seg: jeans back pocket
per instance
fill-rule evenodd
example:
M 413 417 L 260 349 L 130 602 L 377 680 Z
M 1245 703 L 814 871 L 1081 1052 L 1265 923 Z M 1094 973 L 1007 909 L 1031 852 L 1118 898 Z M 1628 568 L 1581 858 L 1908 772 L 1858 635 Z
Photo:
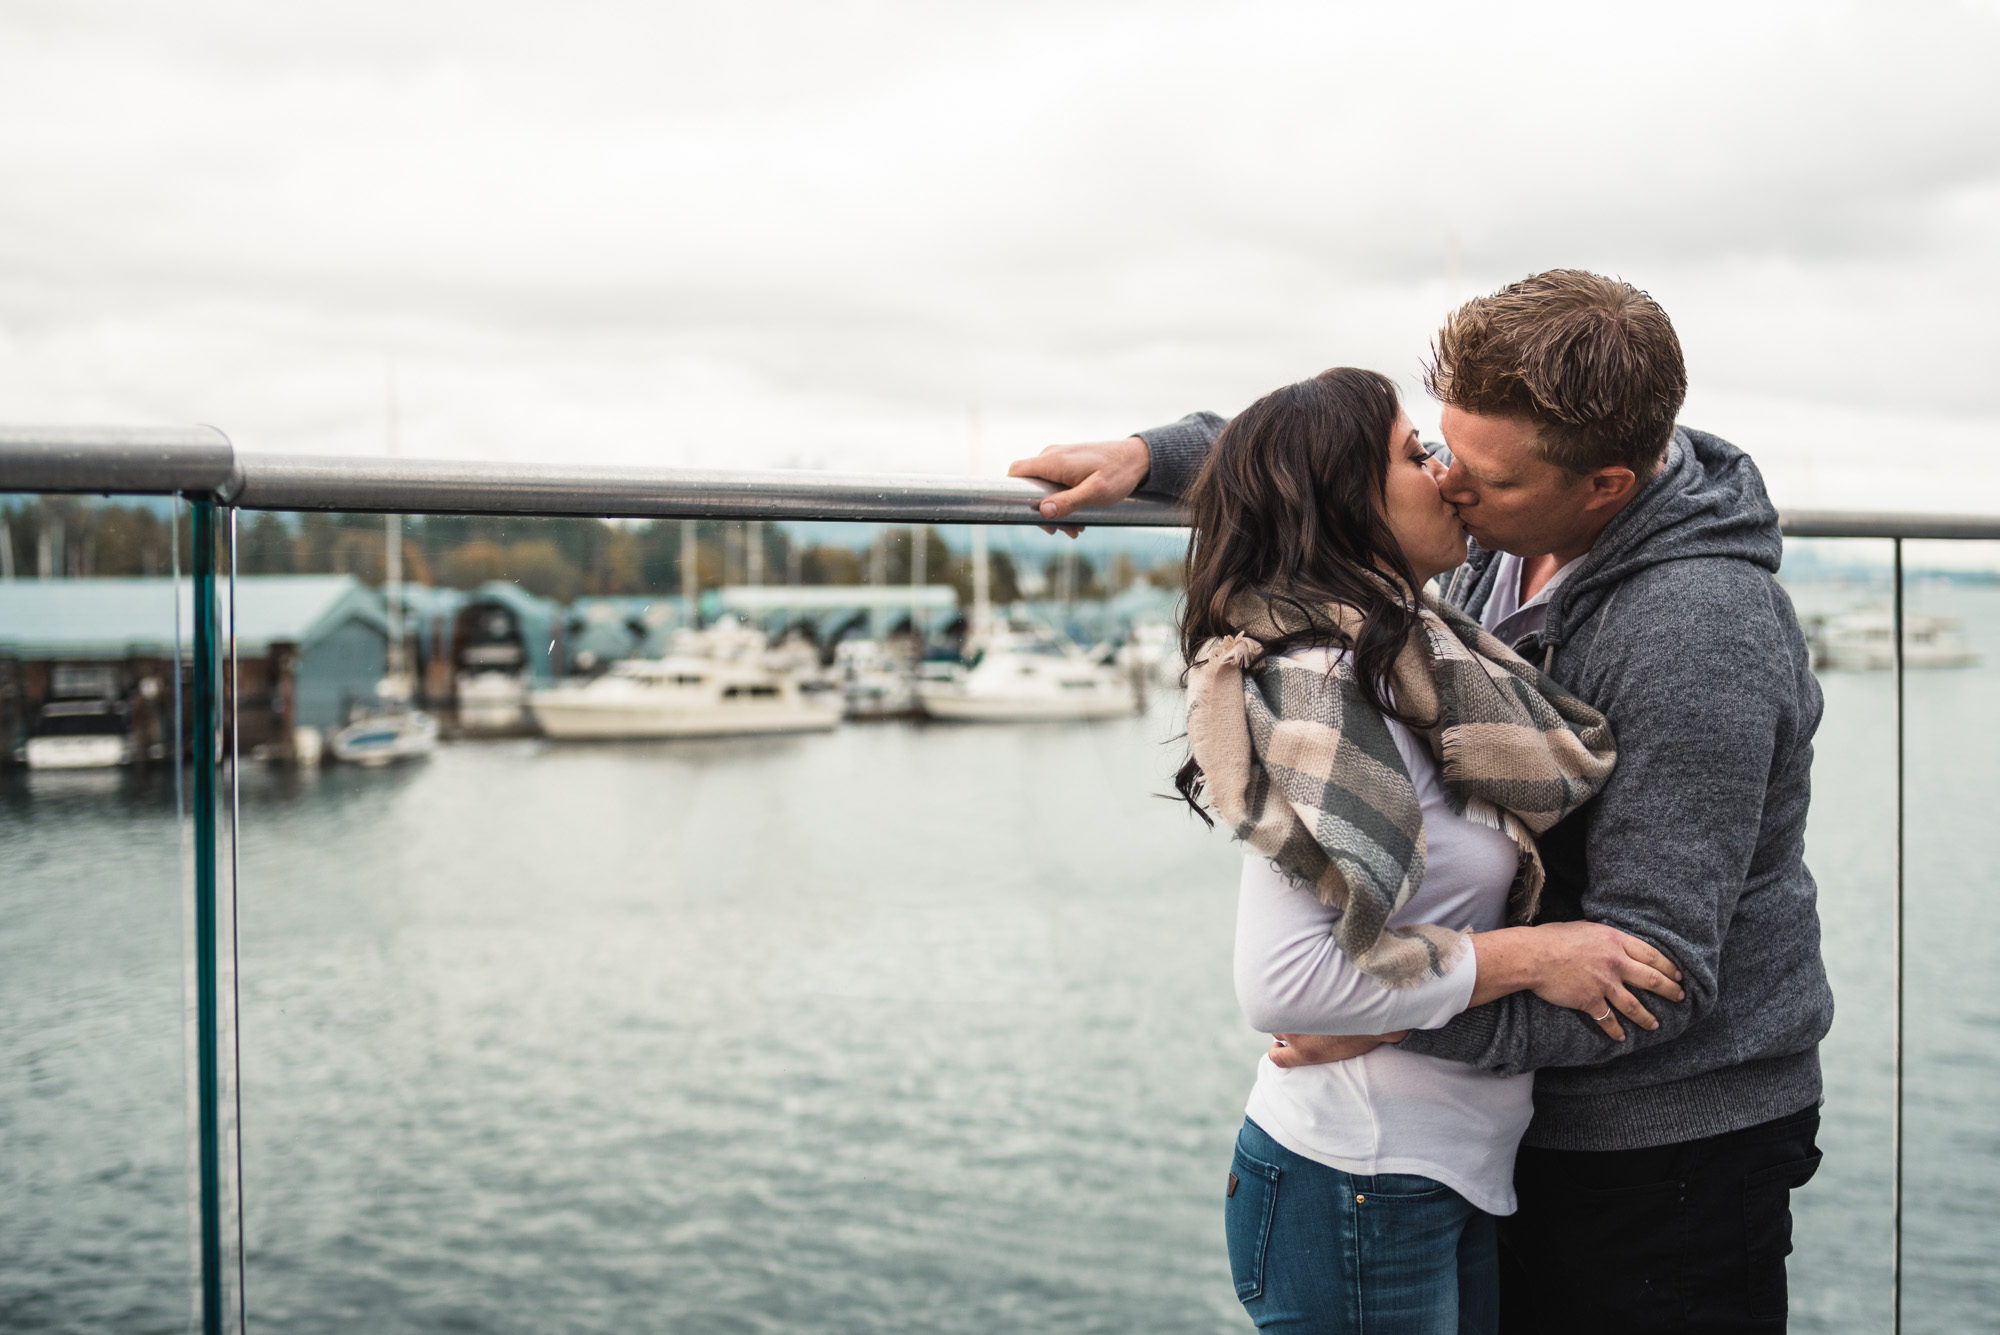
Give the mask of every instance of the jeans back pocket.
M 1248 1155 L 1238 1143 L 1231 1165 L 1231 1181 L 1225 1203 L 1225 1234 L 1232 1276 L 1238 1299 L 1247 1303 L 1263 1294 L 1266 1257 L 1276 1207 L 1280 1168 Z

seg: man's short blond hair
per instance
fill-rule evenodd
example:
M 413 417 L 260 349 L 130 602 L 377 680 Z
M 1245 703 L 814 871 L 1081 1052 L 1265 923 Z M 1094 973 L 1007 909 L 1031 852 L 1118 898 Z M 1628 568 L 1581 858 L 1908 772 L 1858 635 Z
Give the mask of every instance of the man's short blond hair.
M 1439 331 L 1425 375 L 1426 388 L 1440 401 L 1467 412 L 1524 419 L 1536 427 L 1536 444 L 1543 457 L 1574 475 L 1620 465 L 1648 478 L 1664 457 L 1688 384 L 1679 340 L 1664 310 L 1648 294 L 1622 281 L 1579 270 L 1559 269 L 1537 274 L 1459 307 Z

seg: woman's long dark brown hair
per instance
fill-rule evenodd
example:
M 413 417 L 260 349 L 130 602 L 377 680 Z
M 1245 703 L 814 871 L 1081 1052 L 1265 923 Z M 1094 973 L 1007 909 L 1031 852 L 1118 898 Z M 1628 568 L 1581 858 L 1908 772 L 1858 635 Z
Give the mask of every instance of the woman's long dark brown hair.
M 1185 500 L 1193 530 L 1185 564 L 1185 610 L 1180 632 L 1184 661 L 1193 663 L 1206 641 L 1242 631 L 1227 615 L 1231 600 L 1248 593 L 1269 598 L 1278 621 L 1302 628 L 1261 642 L 1268 655 L 1318 645 L 1352 651 L 1359 687 L 1384 715 L 1421 727 L 1430 721 L 1409 719 L 1389 699 L 1383 683 L 1416 622 L 1415 602 L 1395 596 L 1393 585 L 1414 590 L 1418 582 L 1385 520 L 1385 497 L 1391 433 L 1400 404 L 1393 382 L 1373 371 L 1342 367 L 1280 389 L 1253 403 L 1223 429 Z M 1191 756 L 1175 776 L 1176 789 L 1202 819 L 1200 767 Z M 1362 614 L 1351 642 L 1316 606 L 1343 603 Z

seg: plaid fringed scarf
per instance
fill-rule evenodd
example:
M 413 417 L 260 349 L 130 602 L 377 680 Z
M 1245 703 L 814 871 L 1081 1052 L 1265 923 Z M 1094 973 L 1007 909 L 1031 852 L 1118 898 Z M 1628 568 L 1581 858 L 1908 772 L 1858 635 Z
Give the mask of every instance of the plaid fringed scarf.
M 1231 603 L 1230 618 L 1241 633 L 1209 640 L 1188 672 L 1188 736 L 1212 806 L 1245 843 L 1340 912 L 1336 943 L 1358 966 L 1388 987 L 1410 986 L 1449 972 L 1465 948 L 1464 933 L 1429 924 L 1389 929 L 1387 920 L 1423 883 L 1427 840 L 1415 790 L 1385 720 L 1362 693 L 1350 656 L 1337 655 L 1334 672 L 1286 657 L 1266 658 L 1260 643 L 1304 628 L 1306 615 L 1325 619 L 1351 637 L 1361 616 L 1345 606 L 1317 606 L 1305 615 L 1297 603 L 1248 596 Z M 1403 713 L 1437 723 L 1423 734 L 1439 765 L 1447 800 L 1463 816 L 1513 837 L 1520 864 L 1509 897 L 1509 921 L 1527 922 L 1539 897 L 1544 875 L 1534 838 L 1599 792 L 1616 759 L 1612 731 L 1605 719 L 1449 604 L 1424 593 L 1415 630 L 1390 670 L 1389 692 Z

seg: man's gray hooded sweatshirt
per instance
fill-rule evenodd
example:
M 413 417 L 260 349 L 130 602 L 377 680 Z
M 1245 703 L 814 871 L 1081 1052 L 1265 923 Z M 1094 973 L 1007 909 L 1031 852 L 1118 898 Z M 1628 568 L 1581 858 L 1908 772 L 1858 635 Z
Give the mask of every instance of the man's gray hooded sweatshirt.
M 1555 1007 L 1524 991 L 1466 1011 L 1439 1029 L 1410 1034 L 1403 1047 L 1499 1072 L 1537 1071 L 1534 1118 L 1523 1143 L 1562 1150 L 1617 1150 L 1677 1143 L 1755 1125 L 1817 1105 L 1822 1091 L 1817 1046 L 1831 1024 L 1833 1002 L 1821 959 L 1815 884 L 1802 859 L 1814 736 L 1822 699 L 1794 608 L 1774 577 L 1783 551 L 1775 512 L 1751 459 L 1719 437 L 1679 428 L 1659 475 L 1618 515 L 1551 598 L 1544 631 L 1517 647 L 1613 722 L 1619 759 L 1604 792 L 1542 838 L 1548 877 L 1540 919 L 1602 921 L 1650 941 L 1679 964 L 1688 999 L 1678 1004 L 1640 993 L 1661 1026 L 1614 1043 L 1581 1012 Z M 1204 413 L 1144 435 L 1154 460 L 1143 494 L 1177 498 L 1190 483 L 1223 420 Z M 1449 582 L 1448 595 L 1476 617 L 1493 591 L 1497 554 L 1476 548 Z

